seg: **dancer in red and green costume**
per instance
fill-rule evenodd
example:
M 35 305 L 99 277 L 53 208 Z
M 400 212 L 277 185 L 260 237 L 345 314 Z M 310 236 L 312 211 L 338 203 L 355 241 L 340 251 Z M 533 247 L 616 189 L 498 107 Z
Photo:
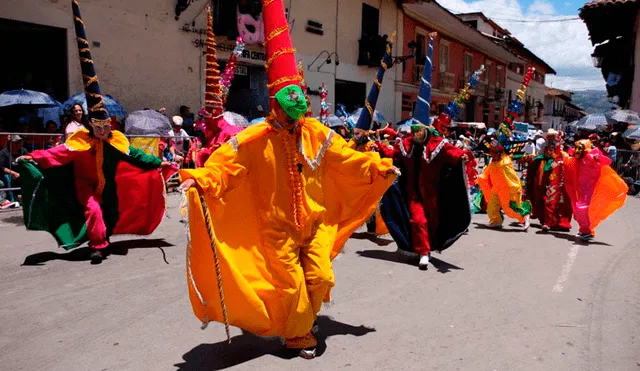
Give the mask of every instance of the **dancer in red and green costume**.
M 572 211 L 571 202 L 564 185 L 564 160 L 569 156 L 562 149 L 562 134 L 550 128 L 545 135 L 546 144 L 542 153 L 534 157 L 525 160 L 528 164 L 526 187 L 526 198 L 530 200 L 532 205 L 532 217 L 539 220 L 543 231 L 570 231 L 571 227 Z
M 171 165 L 129 145 L 127 138 L 119 131 L 111 130 L 111 123 L 100 90 L 77 1 L 73 0 L 72 5 L 76 33 L 89 116 L 89 125 L 87 129 L 81 129 L 72 134 L 65 143 L 47 150 L 39 150 L 20 158 L 25 200 L 24 217 L 26 228 L 34 230 L 46 230 L 54 236 L 61 247 L 71 249 L 88 240 L 91 251 L 91 260 L 100 260 L 104 258 L 103 250 L 109 245 L 108 237 L 115 234 L 130 234 L 147 235 L 152 233 L 161 221 L 165 210 L 164 182 L 158 168 Z

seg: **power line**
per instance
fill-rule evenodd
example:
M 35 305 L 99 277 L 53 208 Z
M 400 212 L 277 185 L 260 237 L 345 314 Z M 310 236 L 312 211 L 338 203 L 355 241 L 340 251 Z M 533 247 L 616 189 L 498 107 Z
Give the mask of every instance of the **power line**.
M 553 20 L 537 20 L 531 19 L 533 20 L 519 19 L 509 19 L 495 18 L 491 18 L 489 19 L 507 22 L 526 23 L 557 23 L 574 21 L 578 21 L 582 20 L 578 17 L 574 17 L 576 18 L 557 19 Z
M 545 19 L 526 19 L 504 18 L 500 18 L 500 16 L 510 17 L 518 15 L 516 13 L 512 13 L 508 14 L 506 13 L 490 12 L 498 16 L 498 18 L 489 16 L 488 18 L 491 20 L 503 21 L 507 22 L 526 23 L 555 23 L 573 21 L 582 20 L 578 17 L 565 18 Z M 468 12 L 453 9 L 445 7 L 444 8 L 453 13 L 463 14 Z

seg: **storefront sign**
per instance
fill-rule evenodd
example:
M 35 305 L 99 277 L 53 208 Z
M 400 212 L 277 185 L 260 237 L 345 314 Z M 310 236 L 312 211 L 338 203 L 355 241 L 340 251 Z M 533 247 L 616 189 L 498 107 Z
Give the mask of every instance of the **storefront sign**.
M 262 62 L 266 61 L 266 56 L 265 52 L 261 51 L 245 49 L 242 54 L 239 58 L 239 60 L 243 60 L 256 62 Z M 226 43 L 221 43 L 217 45 L 217 50 L 221 52 L 228 52 L 230 53 L 234 51 L 235 45 Z

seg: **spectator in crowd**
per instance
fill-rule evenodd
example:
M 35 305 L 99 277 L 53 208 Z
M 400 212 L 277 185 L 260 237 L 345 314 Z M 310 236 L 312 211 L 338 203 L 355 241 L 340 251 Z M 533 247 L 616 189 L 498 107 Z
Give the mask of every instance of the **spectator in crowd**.
M 179 164 L 182 163 L 188 150 L 191 146 L 191 141 L 187 132 L 183 128 L 183 118 L 180 116 L 172 116 L 172 130 L 168 134 L 170 137 L 170 142 L 169 149 L 174 161 Z
M 544 133 L 540 130 L 536 132 L 535 139 L 535 153 L 541 153 L 544 149 L 546 142 L 544 138 Z
M 195 117 L 191 110 L 189 106 L 182 105 L 179 110 L 180 112 L 180 116 L 178 116 L 182 118 L 182 127 L 186 132 L 189 136 L 193 136 L 195 133 L 195 129 L 194 125 Z
M 10 188 L 15 187 L 19 187 L 19 178 L 20 176 L 18 172 L 12 169 L 12 164 L 16 158 L 29 153 L 23 146 L 22 139 L 19 135 L 12 135 L 10 138 L 10 143 L 0 151 L 0 172 L 2 175 L 4 185 Z M 13 202 L 17 199 L 12 191 L 8 191 L 9 201 Z
M 44 149 L 48 149 L 53 147 L 59 144 L 60 142 L 60 135 L 54 135 L 56 136 L 51 135 L 53 136 L 48 136 L 44 137 Z M 45 129 L 45 133 L 50 134 L 59 134 L 57 124 L 53 121 L 51 120 L 46 123 Z
M 65 114 L 64 129 L 65 139 L 68 139 L 69 136 L 79 129 L 84 128 L 87 122 L 87 117 L 81 105 L 79 104 L 74 104 L 69 108 Z

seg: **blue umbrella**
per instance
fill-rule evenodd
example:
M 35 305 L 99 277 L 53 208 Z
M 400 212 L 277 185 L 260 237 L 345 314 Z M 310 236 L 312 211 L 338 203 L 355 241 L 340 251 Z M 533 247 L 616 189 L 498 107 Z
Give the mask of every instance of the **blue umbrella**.
M 112 96 L 108 95 L 103 95 L 106 110 L 108 111 L 109 116 L 113 116 L 117 117 L 122 118 L 126 117 L 126 111 L 120 103 L 115 100 Z M 84 93 L 78 93 L 69 98 L 63 105 L 63 109 L 66 111 L 72 106 L 76 104 L 81 104 L 86 113 L 87 111 L 87 106 L 86 97 Z
M 47 94 L 42 92 L 23 89 L 11 90 L 0 94 L 0 107 L 3 107 L 17 105 L 30 105 L 44 107 L 59 107 L 60 103 Z
M 353 112 L 349 117 L 347 121 L 350 123 L 352 127 L 354 127 L 358 121 L 361 115 L 363 108 L 359 108 Z M 384 126 L 385 125 L 386 121 L 384 117 L 380 112 L 376 110 L 372 119 L 373 122 L 377 122 Z

